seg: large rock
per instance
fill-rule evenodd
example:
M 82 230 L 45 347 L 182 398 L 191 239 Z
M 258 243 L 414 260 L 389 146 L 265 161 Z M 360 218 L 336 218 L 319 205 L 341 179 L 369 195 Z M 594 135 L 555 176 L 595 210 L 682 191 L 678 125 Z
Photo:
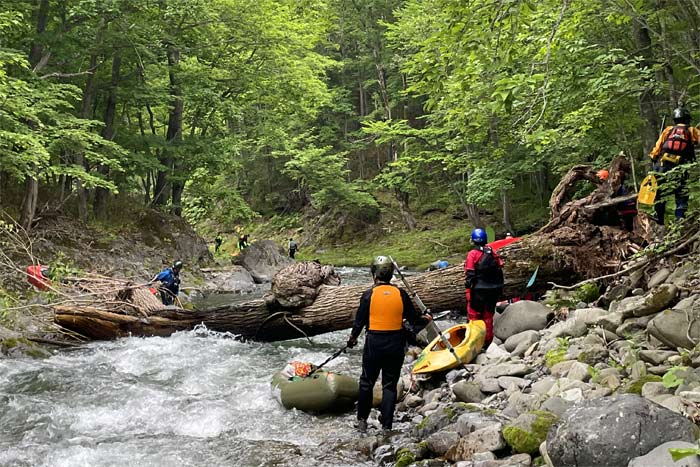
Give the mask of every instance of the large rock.
M 298 308 L 311 305 L 318 294 L 319 288 L 323 285 L 340 286 L 340 278 L 331 265 L 323 265 L 314 261 L 305 261 L 291 264 L 283 268 L 275 274 L 272 282 L 271 291 L 275 301 L 285 308 Z
M 487 366 L 478 373 L 478 379 L 497 378 L 503 376 L 523 376 L 533 371 L 532 369 L 526 365 L 521 363 L 504 363 Z
M 234 266 L 225 270 L 217 271 L 213 271 L 205 275 L 205 280 L 206 284 L 204 288 L 205 293 L 212 293 L 216 294 L 223 293 L 235 293 L 252 290 L 255 286 L 255 281 L 249 272 L 241 266 Z
M 504 343 L 505 349 L 514 355 L 521 356 L 525 353 L 530 346 L 539 340 L 539 332 L 534 330 L 527 330 L 509 337 Z
M 464 460 L 470 460 L 473 454 L 488 451 L 496 451 L 504 448 L 506 444 L 501 432 L 503 426 L 499 423 L 494 423 L 485 427 L 475 431 L 460 439 L 457 444 L 448 450 L 445 456 L 447 459 L 453 462 Z
M 696 440 L 698 428 L 685 418 L 636 395 L 626 394 L 619 396 L 598 398 L 577 403 L 564 413 L 559 422 L 550 429 L 547 438 L 547 450 L 554 466 L 586 467 L 625 466 L 632 458 L 643 455 L 664 442 L 678 440 L 692 442 Z
M 458 401 L 467 403 L 480 402 L 487 396 L 480 390 L 479 384 L 472 381 L 465 381 L 463 380 L 456 383 L 452 386 L 452 390 L 455 396 Z
M 673 309 L 664 311 L 652 319 L 647 326 L 647 332 L 664 344 L 672 348 L 693 348 L 700 339 L 700 295 L 695 295 L 687 298 L 678 303 Z M 691 341 L 689 337 L 696 342 Z
M 253 243 L 242 251 L 240 255 L 236 257 L 236 263 L 242 266 L 249 271 L 251 275 L 257 283 L 264 283 L 271 282 L 273 276 L 284 267 L 295 262 L 286 255 L 284 249 L 273 241 L 269 240 L 261 240 Z
M 700 457 L 693 455 L 680 460 L 676 462 L 673 461 L 669 449 L 696 449 L 697 445 L 682 441 L 670 441 L 658 446 L 648 453 L 642 456 L 633 458 L 629 463 L 627 467 L 700 467 Z
M 671 284 L 664 284 L 652 290 L 644 296 L 638 297 L 635 296 L 623 299 L 614 309 L 615 313 L 621 313 L 624 319 L 632 317 L 640 317 L 655 314 L 669 307 L 675 300 L 678 294 L 678 288 Z
M 500 339 L 504 341 L 514 335 L 529 330 L 534 330 L 538 331 L 545 328 L 549 320 L 553 315 L 552 311 L 540 303 L 524 300 L 512 304 L 507 307 L 502 314 L 496 314 L 494 321 L 494 334 Z
M 427 447 L 430 451 L 438 456 L 443 456 L 452 447 L 457 444 L 460 439 L 459 433 L 446 429 L 432 434 L 425 440 Z

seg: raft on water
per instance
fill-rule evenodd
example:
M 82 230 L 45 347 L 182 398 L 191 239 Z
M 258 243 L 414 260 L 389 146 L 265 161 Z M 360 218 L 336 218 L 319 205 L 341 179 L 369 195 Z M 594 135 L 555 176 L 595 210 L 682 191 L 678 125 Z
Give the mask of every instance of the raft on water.
M 481 350 L 484 344 L 486 329 L 484 321 L 476 320 L 468 323 L 460 324 L 451 327 L 442 333 L 453 347 L 457 356 L 463 364 L 470 363 Z M 415 374 L 425 374 L 450 370 L 458 366 L 458 362 L 438 335 L 419 355 L 411 371 Z
M 358 398 L 359 392 L 359 384 L 356 378 L 328 371 L 318 371 L 307 376 L 299 375 L 299 372 L 290 372 L 286 369 L 275 374 L 272 379 L 273 394 L 286 409 L 295 408 L 306 412 L 317 413 L 333 412 L 337 413 L 351 410 Z M 312 367 L 308 366 L 310 372 Z

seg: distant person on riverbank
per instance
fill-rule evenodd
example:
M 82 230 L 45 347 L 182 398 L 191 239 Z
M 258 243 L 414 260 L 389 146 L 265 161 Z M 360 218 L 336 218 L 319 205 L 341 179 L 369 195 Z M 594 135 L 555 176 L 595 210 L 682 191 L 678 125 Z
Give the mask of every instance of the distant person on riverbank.
M 657 141 L 655 146 L 649 155 L 653 162 L 653 169 L 657 174 L 659 180 L 654 208 L 656 215 L 657 224 L 664 225 L 666 202 L 665 198 L 672 192 L 675 197 L 675 216 L 677 220 L 684 218 L 688 207 L 689 195 L 686 187 L 688 179 L 688 170 L 686 165 L 695 161 L 695 155 L 694 146 L 700 144 L 700 129 L 690 126 L 691 114 L 685 107 L 681 106 L 673 110 L 674 125 L 666 127 L 662 132 Z M 668 177 L 665 175 L 675 169 L 675 176 Z
M 249 246 L 248 241 L 248 233 L 244 235 L 239 237 L 238 243 L 238 247 L 240 251 L 241 251 Z
M 508 239 L 513 238 L 513 234 L 511 232 L 507 232 L 505 235 L 505 238 Z
M 362 363 L 362 372 L 359 382 L 359 397 L 357 407 L 357 428 L 362 433 L 367 432 L 367 421 L 372 405 L 373 389 L 381 371 L 382 379 L 382 396 L 380 421 L 385 432 L 391 430 L 397 397 L 397 386 L 404 359 L 406 338 L 403 328 L 403 319 L 408 320 L 412 325 L 432 319 L 427 315 L 421 315 L 416 311 L 410 298 L 404 290 L 390 284 L 394 270 L 392 260 L 385 256 L 377 256 L 372 262 L 371 271 L 375 285 L 363 293 L 355 318 L 350 337 L 347 342 L 348 349 L 355 347 L 359 336 L 363 329 L 367 328 Z
M 172 305 L 179 292 L 180 282 L 180 277 L 179 275 L 183 265 L 182 261 L 178 260 L 174 262 L 173 266 L 165 269 L 155 276 L 151 281 L 151 283 L 157 282 L 161 282 L 160 293 L 163 304 L 167 306 Z
M 448 267 L 449 265 L 448 261 L 444 260 L 438 260 L 432 263 L 431 263 L 428 270 L 432 271 L 440 269 L 444 269 Z
M 471 238 L 474 247 L 468 254 L 465 261 L 467 310 L 469 320 L 483 320 L 486 325 L 486 336 L 483 349 L 486 350 L 493 340 L 493 321 L 496 305 L 502 293 L 504 282 L 502 269 L 503 261 L 490 247 L 486 246 L 487 236 L 484 229 L 478 228 L 472 231 Z
M 223 239 L 221 233 L 218 233 L 216 237 L 214 242 L 215 244 L 215 253 L 219 253 L 218 252 L 223 242 Z
M 297 244 L 291 237 L 289 240 L 289 257 L 293 259 L 295 258 L 295 255 L 298 249 L 298 245 Z

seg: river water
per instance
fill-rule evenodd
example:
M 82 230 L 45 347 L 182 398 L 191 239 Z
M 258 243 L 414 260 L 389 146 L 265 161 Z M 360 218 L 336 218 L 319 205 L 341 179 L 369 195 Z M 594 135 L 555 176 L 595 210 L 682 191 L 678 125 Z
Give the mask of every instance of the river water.
M 243 343 L 229 336 L 199 329 L 165 338 L 126 338 L 115 341 L 90 343 L 75 350 L 58 352 L 48 359 L 0 359 L 0 466 L 314 466 L 373 465 L 352 447 L 357 434 L 353 427 L 354 413 L 320 417 L 283 409 L 270 393 L 270 377 L 290 360 L 310 361 L 318 364 L 346 342 L 348 330 L 312 337 L 313 345 L 303 339 L 274 343 Z M 329 363 L 328 368 L 355 376 L 360 374 L 361 349 L 356 348 Z M 368 271 L 351 268 L 339 268 L 344 284 L 369 282 Z

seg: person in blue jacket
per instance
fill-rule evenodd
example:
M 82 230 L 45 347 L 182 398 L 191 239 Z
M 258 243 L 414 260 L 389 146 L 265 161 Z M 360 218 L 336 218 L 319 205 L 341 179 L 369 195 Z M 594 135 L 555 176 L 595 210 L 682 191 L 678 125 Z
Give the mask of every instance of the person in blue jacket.
M 172 267 L 167 268 L 156 275 L 151 282 L 161 282 L 160 292 L 162 301 L 164 305 L 172 305 L 179 292 L 180 280 L 179 274 L 183 265 L 182 261 L 178 260 L 174 262 Z

